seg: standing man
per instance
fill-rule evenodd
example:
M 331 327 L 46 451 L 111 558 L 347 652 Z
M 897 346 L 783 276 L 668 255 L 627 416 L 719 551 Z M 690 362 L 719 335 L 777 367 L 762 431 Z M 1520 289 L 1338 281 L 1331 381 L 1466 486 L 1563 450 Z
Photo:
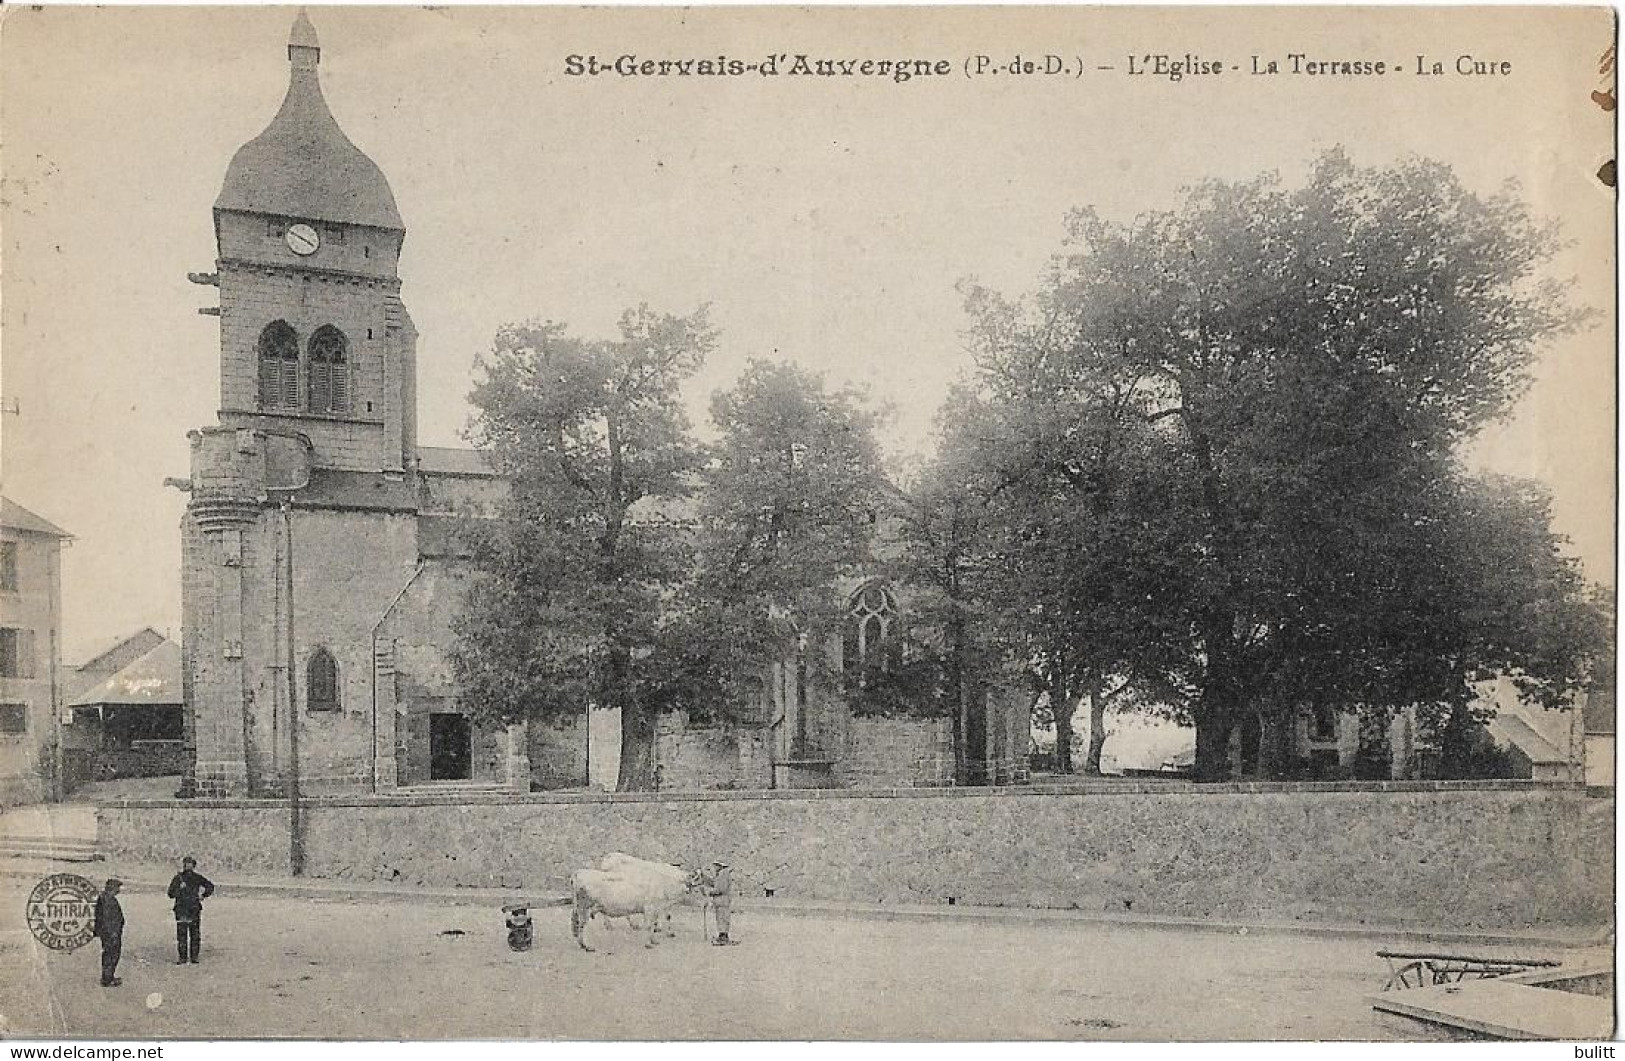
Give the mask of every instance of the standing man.
M 712 943 L 717 946 L 731 946 L 737 944 L 729 936 L 731 916 L 731 867 L 719 860 L 713 862 L 708 873 L 704 875 L 702 890 L 715 918 L 717 934 Z
M 182 861 L 182 870 L 171 880 L 167 893 L 174 901 L 174 910 L 178 956 L 177 964 L 198 963 L 201 940 L 201 913 L 202 901 L 214 893 L 214 884 L 196 871 L 196 859 L 187 855 Z
M 101 940 L 101 987 L 119 987 L 123 981 L 115 975 L 121 955 L 124 916 L 117 898 L 122 882 L 117 878 L 109 878 L 95 902 L 92 934 Z

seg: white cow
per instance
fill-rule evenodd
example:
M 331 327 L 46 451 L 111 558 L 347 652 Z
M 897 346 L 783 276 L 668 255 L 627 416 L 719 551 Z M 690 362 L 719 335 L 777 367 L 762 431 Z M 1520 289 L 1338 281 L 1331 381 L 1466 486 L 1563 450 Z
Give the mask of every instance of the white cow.
M 628 877 L 646 876 L 653 880 L 673 880 L 686 883 L 692 876 L 690 872 L 675 864 L 647 860 L 621 852 L 610 852 L 601 858 L 597 868 L 604 871 Z M 675 938 L 676 934 L 672 927 L 672 914 L 668 911 L 664 916 L 661 931 L 669 938 Z M 689 893 L 681 902 L 692 898 L 695 893 Z
M 659 928 L 674 906 L 683 900 L 698 886 L 700 879 L 698 873 L 680 878 L 634 870 L 630 872 L 615 872 L 599 869 L 581 869 L 572 876 L 573 907 L 572 914 L 572 933 L 583 950 L 591 951 L 584 938 L 585 928 L 593 916 L 624 917 L 640 914 L 646 919 L 650 932 L 646 947 L 656 945 Z

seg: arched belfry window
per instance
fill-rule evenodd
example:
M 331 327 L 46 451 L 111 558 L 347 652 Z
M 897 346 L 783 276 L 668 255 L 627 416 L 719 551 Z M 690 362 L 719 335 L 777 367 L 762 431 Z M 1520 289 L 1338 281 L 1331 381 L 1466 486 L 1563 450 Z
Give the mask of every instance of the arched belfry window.
M 278 320 L 266 326 L 261 332 L 258 343 L 259 369 L 259 404 L 262 409 L 297 409 L 299 404 L 299 381 L 298 377 L 299 341 L 294 329 L 284 321 Z
M 337 711 L 340 707 L 337 663 L 331 653 L 324 648 L 319 648 L 312 655 L 307 666 L 306 704 L 309 711 Z
M 842 663 L 848 679 L 862 685 L 865 671 L 890 669 L 900 658 L 900 641 L 897 627 L 899 612 L 890 589 L 883 582 L 870 582 L 859 589 L 849 600 L 843 639 Z
M 350 393 L 347 358 L 347 342 L 342 332 L 328 324 L 316 330 L 309 344 L 310 410 L 317 413 L 347 413 L 350 407 Z

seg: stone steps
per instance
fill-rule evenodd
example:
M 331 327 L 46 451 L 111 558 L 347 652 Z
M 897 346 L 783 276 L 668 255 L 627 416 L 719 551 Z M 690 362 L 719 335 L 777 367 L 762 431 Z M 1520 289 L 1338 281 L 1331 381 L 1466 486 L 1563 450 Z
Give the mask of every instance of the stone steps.
M 511 791 L 505 783 L 495 782 L 453 781 L 437 781 L 397 787 L 393 794 L 408 796 L 465 794 L 486 794 L 505 793 Z

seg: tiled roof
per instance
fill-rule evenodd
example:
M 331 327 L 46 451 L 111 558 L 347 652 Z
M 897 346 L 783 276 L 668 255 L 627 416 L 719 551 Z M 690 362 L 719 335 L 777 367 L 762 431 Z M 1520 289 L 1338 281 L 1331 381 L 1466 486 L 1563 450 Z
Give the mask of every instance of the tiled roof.
M 149 626 L 121 638 L 76 667 L 64 667 L 63 683 L 70 700 L 79 694 L 98 685 L 116 671 L 142 657 L 165 641 L 165 636 Z
M 415 512 L 418 506 L 415 491 L 404 475 L 397 473 L 347 471 L 330 469 L 315 469 L 307 486 L 294 495 L 294 508 L 318 508 L 325 507 L 403 512 Z
M 72 535 L 8 498 L 0 497 L 0 527 L 23 532 L 47 535 L 63 539 L 71 539 Z
M 70 707 L 87 707 L 107 705 L 177 706 L 182 704 L 181 649 L 176 642 L 165 640 L 158 646 L 71 701 Z
M 1567 759 L 1558 749 L 1524 720 L 1513 713 L 1502 711 L 1495 715 L 1489 722 L 1490 733 L 1499 741 L 1513 744 L 1534 764 L 1566 763 Z

